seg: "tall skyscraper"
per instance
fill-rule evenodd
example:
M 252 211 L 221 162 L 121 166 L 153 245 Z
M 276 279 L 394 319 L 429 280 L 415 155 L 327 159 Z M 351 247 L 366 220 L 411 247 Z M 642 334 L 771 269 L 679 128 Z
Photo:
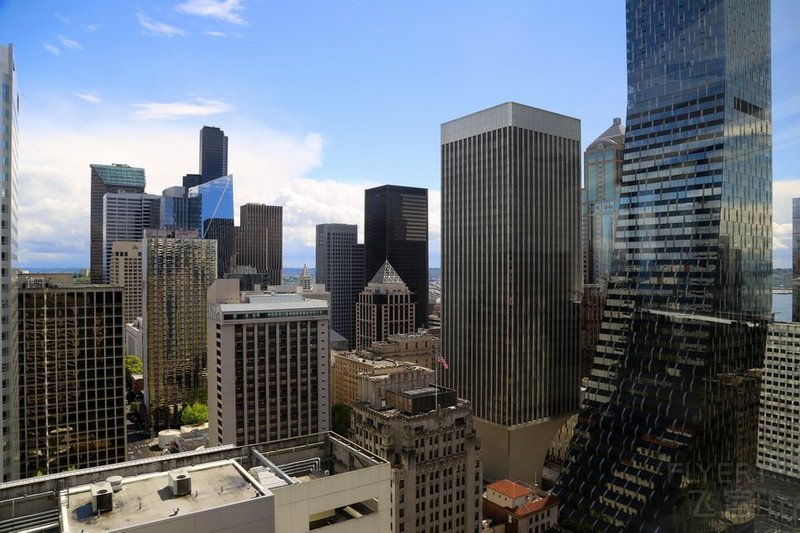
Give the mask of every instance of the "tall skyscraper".
M 302 293 L 286 294 L 240 293 L 238 279 L 216 280 L 209 291 L 208 354 L 212 358 L 208 373 L 209 407 L 209 441 L 212 446 L 224 444 L 252 444 L 313 434 L 329 429 L 329 401 L 330 365 L 328 339 L 329 335 L 329 310 L 327 301 L 307 298 Z
M 20 471 L 22 477 L 58 473 L 70 468 L 86 468 L 126 461 L 125 379 L 123 306 L 123 293 L 120 287 L 90 285 L 72 286 L 72 278 L 68 274 L 66 285 L 61 279 L 50 279 L 48 275 L 28 275 L 20 282 L 19 305 Z
M 137 318 L 142 316 L 142 244 L 141 239 L 137 241 L 117 241 L 113 243 L 111 251 L 110 272 L 110 284 L 123 288 L 124 303 L 123 310 L 123 324 L 133 323 Z
M 198 185 L 228 175 L 228 138 L 220 128 L 205 126 L 200 131 L 200 177 Z M 189 178 L 188 184 L 196 180 Z
M 177 421 L 177 412 L 183 404 L 207 399 L 206 356 L 207 290 L 216 278 L 216 241 L 199 239 L 196 231 L 186 232 L 162 230 L 147 230 L 142 241 L 143 261 L 143 324 L 145 375 L 145 401 L 153 428 L 173 426 Z
M 615 245 L 621 253 L 610 279 L 601 332 L 591 376 L 557 491 L 562 503 L 561 517 L 593 529 L 623 527 L 632 530 L 707 530 L 726 520 L 735 523 L 752 519 L 752 506 L 743 506 L 734 496 L 751 494 L 743 484 L 752 481 L 753 442 L 743 438 L 736 426 L 752 418 L 753 402 L 744 402 L 758 386 L 749 369 L 761 367 L 771 304 L 772 242 L 770 16 L 769 1 L 703 0 L 655 3 L 644 0 L 627 0 L 628 99 L 622 184 Z
M 758 423 L 757 462 L 759 481 L 757 489 L 757 504 L 758 522 L 765 522 L 764 527 L 755 531 L 796 531 L 800 526 L 800 411 L 798 407 L 797 392 L 800 388 L 800 323 L 772 323 L 769 328 L 761 389 L 760 413 Z
M 371 347 L 373 343 L 386 340 L 390 335 L 411 334 L 415 332 L 415 307 L 410 290 L 387 260 L 375 274 L 369 283 L 359 295 L 356 307 L 356 348 L 362 350 Z
M 415 328 L 426 327 L 428 311 L 428 189 L 391 185 L 365 190 L 365 224 L 364 228 L 365 264 L 365 280 L 361 283 L 366 284 L 385 261 L 389 261 L 413 293 L 416 304 Z
M 317 282 L 325 285 L 326 289 L 331 295 L 331 329 L 346 339 L 351 350 L 356 344 L 356 304 L 359 292 L 364 288 L 364 244 L 357 244 L 357 225 L 337 224 L 317 224 L 316 229 L 316 276 Z
M 104 259 L 105 255 L 103 229 L 104 196 L 108 193 L 144 193 L 145 183 L 145 173 L 144 169 L 121 164 L 104 165 L 100 164 L 91 164 L 90 241 L 90 266 L 92 283 L 99 284 L 104 282 Z
M 612 125 L 588 146 L 584 154 L 585 184 L 581 191 L 582 201 L 581 235 L 583 260 L 584 284 L 605 284 L 609 276 L 614 245 L 614 239 L 617 214 L 617 204 L 619 199 L 622 180 L 622 167 L 625 130 L 620 118 L 615 118 Z
M 239 236 L 237 240 L 237 266 L 252 266 L 257 272 L 268 274 L 269 284 L 274 285 L 281 285 L 282 273 L 283 230 L 282 217 L 283 207 L 260 204 L 248 203 L 241 206 Z
M 624 128 L 620 118 L 614 118 L 611 126 L 589 145 L 584 153 L 584 185 L 581 191 L 581 248 L 583 256 L 583 289 L 581 323 L 581 377 L 589 376 L 600 328 L 607 284 L 612 261 L 618 201 L 620 196 L 624 142 Z
M 145 229 L 158 229 L 158 221 L 151 220 L 151 216 L 156 209 L 152 209 L 154 204 L 158 205 L 160 201 L 160 196 L 141 193 L 117 192 L 108 192 L 103 199 L 103 283 L 109 283 L 113 243 L 117 241 L 132 241 L 141 240 Z
M 792 298 L 792 322 L 800 322 L 800 198 L 793 198 L 792 201 Z
M 0 478 L 4 481 L 17 478 L 19 474 L 18 458 L 19 452 L 18 410 L 16 404 L 18 396 L 17 317 L 16 273 L 17 259 L 17 199 L 18 195 L 17 160 L 18 146 L 17 141 L 19 102 L 16 81 L 16 71 L 12 44 L 0 47 L 0 75 L 2 86 L 0 145 L 2 152 L 0 164 L 0 199 L 2 227 L 0 227 L 0 348 L 0 427 L 4 436 L 0 458 Z
M 568 416 L 578 410 L 579 321 L 578 290 L 580 286 L 580 122 L 576 119 L 515 103 L 505 103 L 441 125 L 442 204 L 442 352 L 450 367 L 442 372 L 444 383 L 472 402 L 476 426 L 484 451 L 484 471 L 487 479 L 513 479 L 538 483 L 549 443 Z

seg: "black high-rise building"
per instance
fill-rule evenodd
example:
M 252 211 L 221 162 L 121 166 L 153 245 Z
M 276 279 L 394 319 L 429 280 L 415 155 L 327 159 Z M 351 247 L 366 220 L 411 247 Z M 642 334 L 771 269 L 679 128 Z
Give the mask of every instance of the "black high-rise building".
M 228 138 L 220 128 L 205 126 L 200 131 L 200 184 L 228 175 Z M 192 181 L 192 175 L 186 175 L 190 182 Z
M 706 531 L 752 520 L 752 469 L 755 464 L 758 378 L 748 370 L 762 367 L 771 302 L 772 240 L 770 10 L 768 0 L 676 0 L 670 1 L 628 0 L 626 8 L 627 35 L 628 99 L 621 189 L 615 239 L 615 252 L 597 350 L 570 448 L 555 493 L 561 499 L 560 520 L 563 525 L 583 525 L 580 529 L 626 531 Z
M 428 190 L 423 188 L 388 185 L 365 190 L 365 273 L 364 286 L 380 268 L 388 260 L 412 292 L 416 303 L 415 316 L 415 328 L 426 327 L 428 312 Z
M 283 206 L 275 206 L 263 204 L 248 203 L 240 206 L 240 225 L 236 239 L 236 266 L 243 267 L 252 267 L 257 272 L 266 274 L 270 285 L 280 285 L 282 281 L 282 252 L 283 248 L 282 229 L 282 218 Z

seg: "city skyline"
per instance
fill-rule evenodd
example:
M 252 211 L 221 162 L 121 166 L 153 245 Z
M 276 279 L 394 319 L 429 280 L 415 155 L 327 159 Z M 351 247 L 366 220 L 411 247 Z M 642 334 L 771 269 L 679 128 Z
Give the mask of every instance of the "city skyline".
M 430 266 L 439 267 L 438 124 L 499 101 L 517 101 L 581 118 L 584 145 L 605 130 L 609 118 L 625 114 L 625 38 L 622 1 L 607 5 L 550 6 L 514 3 L 490 9 L 479 4 L 462 6 L 457 13 L 445 6 L 405 7 L 382 5 L 314 6 L 314 17 L 294 6 L 265 6 L 245 1 L 203 2 L 211 8 L 201 13 L 195 0 L 121 8 L 94 2 L 59 4 L 58 8 L 14 2 L 0 6 L 0 20 L 12 21 L 3 43 L 14 43 L 20 90 L 20 258 L 19 266 L 88 266 L 88 164 L 118 162 L 146 168 L 150 194 L 177 184 L 186 172 L 197 172 L 197 132 L 202 125 L 219 126 L 230 139 L 229 166 L 237 181 L 236 207 L 249 201 L 286 206 L 284 265 L 313 264 L 315 224 L 332 222 L 358 224 L 363 218 L 363 189 L 387 183 L 430 188 Z M 775 267 L 789 267 L 791 250 L 791 196 L 800 196 L 800 155 L 793 154 L 800 138 L 800 83 L 792 63 L 800 51 L 800 5 L 787 1 L 773 2 L 773 50 L 775 141 Z M 558 50 L 558 54 L 533 54 L 533 50 Z M 477 41 L 471 28 L 480 29 L 484 38 Z

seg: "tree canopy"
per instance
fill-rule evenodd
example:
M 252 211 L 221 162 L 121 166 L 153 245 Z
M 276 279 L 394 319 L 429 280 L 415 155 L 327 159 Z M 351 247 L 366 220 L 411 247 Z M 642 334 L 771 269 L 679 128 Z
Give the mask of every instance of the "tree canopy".
M 127 355 L 125 361 L 126 371 L 130 374 L 143 374 L 144 370 L 143 364 L 142 360 L 138 357 L 134 355 Z
M 208 421 L 208 410 L 207 405 L 196 401 L 195 403 L 185 406 L 181 412 L 181 419 L 183 424 L 196 424 L 206 422 Z

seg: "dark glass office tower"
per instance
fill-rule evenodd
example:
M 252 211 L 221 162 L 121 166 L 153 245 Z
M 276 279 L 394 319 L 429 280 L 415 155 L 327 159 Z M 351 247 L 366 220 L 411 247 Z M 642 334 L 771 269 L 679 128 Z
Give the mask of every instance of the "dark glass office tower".
M 144 193 L 145 183 L 145 174 L 144 169 L 121 164 L 104 165 L 100 164 L 91 164 L 90 219 L 90 267 L 92 283 L 99 284 L 104 282 L 103 267 L 104 262 L 103 233 L 103 204 L 105 194 L 110 192 L 117 193 L 125 192 L 136 193 Z
M 387 185 L 365 190 L 365 277 L 363 285 L 380 269 L 384 262 L 389 261 L 411 290 L 416 304 L 416 319 L 415 328 L 426 327 L 428 312 L 428 190 L 423 188 Z
M 483 447 L 485 478 L 497 480 L 506 478 L 534 483 L 540 481 L 545 455 L 556 432 L 579 407 L 579 304 L 577 298 L 580 285 L 580 120 L 516 103 L 509 102 L 446 123 L 441 126 L 442 218 L 442 352 L 450 368 L 439 372 L 444 384 L 472 403 L 475 415 L 474 423 Z
M 257 273 L 266 273 L 270 285 L 280 285 L 282 278 L 282 214 L 283 206 L 274 206 L 263 204 L 248 203 L 240 206 L 240 224 L 237 239 L 236 265 L 253 267 Z
M 757 419 L 757 378 L 747 371 L 762 365 L 771 301 L 771 119 L 770 12 L 768 0 L 677 0 L 671 1 L 627 0 L 628 102 L 622 184 L 615 248 L 620 254 L 612 270 L 601 331 L 588 388 L 556 494 L 562 499 L 561 518 L 565 526 L 579 523 L 592 530 L 671 531 L 705 530 L 752 519 L 752 468 L 755 462 L 755 423 Z
M 364 287 L 364 244 L 357 244 L 357 225 L 339 224 L 317 224 L 316 229 L 316 282 L 323 284 L 331 296 L 331 329 L 346 339 L 350 348 L 356 348 L 356 306 L 359 294 Z
M 220 128 L 205 126 L 200 130 L 200 177 L 199 184 L 205 183 L 212 180 L 228 175 L 228 138 Z M 190 184 L 192 180 L 192 175 L 187 175 Z

